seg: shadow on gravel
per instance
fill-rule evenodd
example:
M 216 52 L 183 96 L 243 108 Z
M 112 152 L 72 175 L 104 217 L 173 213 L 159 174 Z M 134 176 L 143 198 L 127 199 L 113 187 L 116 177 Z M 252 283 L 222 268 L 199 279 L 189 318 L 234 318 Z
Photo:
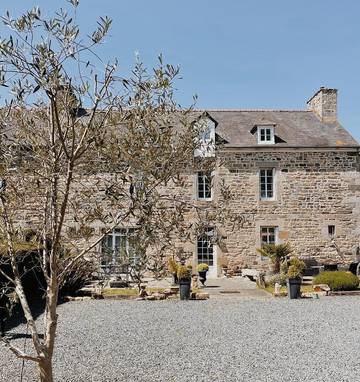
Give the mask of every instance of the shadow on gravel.
M 22 333 L 15 333 L 7 332 L 7 334 L 6 336 L 8 340 L 25 339 L 31 339 L 31 335 L 27 333 L 26 334 Z M 42 339 L 44 338 L 44 336 L 43 334 L 39 334 L 39 338 Z
M 23 311 L 20 305 L 18 304 L 14 309 L 12 316 L 5 321 L 5 331 L 9 334 L 8 332 L 13 329 L 22 324 L 26 324 L 26 320 L 24 316 Z M 42 299 L 35 299 L 31 301 L 29 301 L 30 308 L 34 318 L 35 319 L 43 313 L 45 309 L 45 301 Z M 14 334 L 14 336 L 19 336 L 21 334 Z

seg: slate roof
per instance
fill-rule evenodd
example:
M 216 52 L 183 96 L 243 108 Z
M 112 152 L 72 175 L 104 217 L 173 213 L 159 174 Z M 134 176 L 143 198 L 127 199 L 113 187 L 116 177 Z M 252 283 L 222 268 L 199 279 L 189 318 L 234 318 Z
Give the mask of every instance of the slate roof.
M 275 136 L 286 142 L 274 144 L 277 147 L 322 148 L 333 147 L 348 147 L 355 148 L 360 147 L 357 141 L 343 128 L 339 122 L 333 123 L 323 123 L 319 119 L 312 111 L 298 110 L 206 110 L 199 110 L 195 112 L 199 116 L 206 113 L 217 122 L 216 132 L 218 136 L 226 140 L 225 146 L 232 147 L 259 147 L 257 140 L 257 134 L 253 132 L 256 125 L 269 124 L 275 125 Z

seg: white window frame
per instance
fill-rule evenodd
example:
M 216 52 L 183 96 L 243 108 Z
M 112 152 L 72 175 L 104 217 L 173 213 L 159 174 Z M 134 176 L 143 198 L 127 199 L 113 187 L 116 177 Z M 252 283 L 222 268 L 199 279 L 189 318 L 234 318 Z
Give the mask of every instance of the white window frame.
M 200 129 L 199 135 L 196 142 L 198 147 L 195 149 L 194 154 L 195 157 L 215 157 L 215 122 L 207 117 L 202 117 L 196 124 Z
M 106 235 L 103 239 L 101 250 L 103 255 L 104 248 L 108 246 L 108 250 L 112 251 L 111 260 L 109 255 L 109 262 L 105 263 L 103 259 L 101 261 L 102 267 L 119 265 L 117 261 L 119 257 L 120 251 L 115 247 L 117 247 L 116 243 L 118 238 L 119 243 L 121 243 L 121 239 L 125 238 L 125 250 L 127 255 L 131 249 L 131 247 L 129 243 L 129 239 L 133 232 L 134 232 L 134 228 L 116 228 L 111 232 Z M 129 265 L 136 265 L 138 259 L 135 253 L 134 256 L 129 257 Z M 111 238 L 111 248 L 105 243 L 110 236 Z
M 266 125 L 259 125 L 258 127 L 257 125 L 258 140 L 258 144 L 269 145 L 275 144 L 275 130 L 274 126 Z M 262 140 L 262 137 L 264 137 L 264 140 Z
M 278 244 L 278 236 L 279 228 L 278 226 L 274 226 L 268 225 L 270 226 L 261 226 L 260 229 L 260 243 L 262 247 L 265 244 Z M 269 242 L 269 240 L 267 240 L 265 243 L 263 240 L 264 235 L 262 231 L 267 230 L 266 234 L 265 234 L 267 238 L 269 239 L 270 236 L 274 236 L 274 242 Z M 268 231 L 272 230 L 274 231 L 273 234 L 272 234 Z
M 259 171 L 259 186 L 260 200 L 263 201 L 271 201 L 276 200 L 276 169 L 274 168 L 261 168 Z M 272 196 L 268 196 L 269 191 L 270 191 L 267 186 L 271 183 L 268 182 L 268 176 L 267 172 L 269 171 L 273 172 L 272 173 Z M 265 196 L 262 195 L 262 186 L 264 183 L 265 189 Z M 262 175 L 263 170 L 264 171 L 266 172 L 264 177 L 265 181 L 263 184 L 262 180 L 263 176 Z
M 196 192 L 197 198 L 198 200 L 207 201 L 211 201 L 213 197 L 213 174 L 209 172 L 199 171 L 196 174 Z M 210 182 L 210 196 L 206 196 L 207 191 L 207 182 Z M 201 182 L 202 184 L 202 190 L 200 190 L 200 179 L 201 177 L 203 181 Z M 203 196 L 200 196 L 200 191 L 203 193 Z
M 216 266 L 215 250 L 215 246 L 213 242 L 212 243 L 211 238 L 215 233 L 215 229 L 213 228 L 209 228 L 201 235 L 197 236 L 196 247 L 197 259 L 197 263 L 205 263 L 211 267 Z M 200 260 L 199 258 L 199 254 L 201 258 Z M 201 247 L 201 251 L 199 250 Z

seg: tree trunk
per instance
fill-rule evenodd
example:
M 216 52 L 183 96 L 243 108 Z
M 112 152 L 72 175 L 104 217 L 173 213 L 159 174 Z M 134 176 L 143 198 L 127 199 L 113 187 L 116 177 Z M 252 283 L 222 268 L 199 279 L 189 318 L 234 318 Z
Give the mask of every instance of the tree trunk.
M 280 258 L 276 257 L 274 261 L 273 268 L 274 273 L 276 274 L 280 273 Z
M 53 375 L 52 360 L 50 359 L 46 359 L 39 362 L 38 369 L 39 367 L 39 381 L 42 382 L 53 382 Z

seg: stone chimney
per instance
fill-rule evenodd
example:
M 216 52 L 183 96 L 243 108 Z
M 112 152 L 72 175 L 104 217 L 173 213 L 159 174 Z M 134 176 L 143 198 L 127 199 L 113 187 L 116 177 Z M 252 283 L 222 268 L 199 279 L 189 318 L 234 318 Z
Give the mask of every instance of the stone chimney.
M 307 101 L 308 109 L 314 112 L 322 122 L 327 123 L 332 123 L 337 121 L 337 89 L 331 89 L 322 87 Z

